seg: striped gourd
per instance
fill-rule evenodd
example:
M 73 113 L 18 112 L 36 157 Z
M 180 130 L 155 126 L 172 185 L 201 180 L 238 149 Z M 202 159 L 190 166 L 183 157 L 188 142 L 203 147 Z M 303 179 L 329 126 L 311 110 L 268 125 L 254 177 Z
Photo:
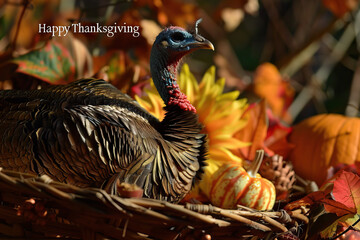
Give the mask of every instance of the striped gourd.
M 257 172 L 263 158 L 258 154 L 252 165 L 247 171 L 241 166 L 231 163 L 222 165 L 214 174 L 210 192 L 210 201 L 215 205 L 224 208 L 236 208 L 237 205 L 242 205 L 260 210 L 267 210 L 272 209 L 276 198 L 275 187 L 270 181 L 260 176 Z

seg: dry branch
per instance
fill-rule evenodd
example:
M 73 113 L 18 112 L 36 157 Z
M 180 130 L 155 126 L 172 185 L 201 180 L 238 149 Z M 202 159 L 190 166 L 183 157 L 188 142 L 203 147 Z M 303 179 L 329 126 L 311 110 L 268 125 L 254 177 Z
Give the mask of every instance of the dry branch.
M 152 199 L 124 198 L 106 193 L 104 190 L 93 188 L 80 188 L 70 185 L 52 181 L 47 177 L 38 177 L 31 174 L 24 174 L 17 172 L 1 170 L 0 175 L 0 233 L 0 237 L 45 238 L 60 236 L 72 239 L 102 239 L 106 238 L 121 239 L 197 239 L 202 236 L 216 236 L 216 239 L 225 239 L 236 236 L 241 239 L 250 236 L 262 236 L 285 232 L 290 228 L 308 221 L 307 216 L 300 211 L 287 212 L 288 218 L 285 222 L 281 217 L 285 212 L 262 212 L 247 208 L 241 208 L 237 210 L 223 209 L 209 205 L 193 204 L 180 205 Z M 43 204 L 49 216 L 38 216 L 28 220 L 29 212 L 36 215 L 36 208 L 25 208 L 25 202 L 31 200 L 37 204 Z M 49 218 L 51 212 L 54 216 Z

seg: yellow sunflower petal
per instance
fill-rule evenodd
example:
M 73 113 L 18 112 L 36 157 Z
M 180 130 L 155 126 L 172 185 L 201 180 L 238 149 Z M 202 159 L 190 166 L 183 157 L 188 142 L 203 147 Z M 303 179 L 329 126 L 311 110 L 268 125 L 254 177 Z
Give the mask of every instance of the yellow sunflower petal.
M 240 94 L 240 92 L 238 91 L 234 91 L 226 93 L 225 93 L 221 95 L 220 94 L 217 98 L 218 101 L 236 100 Z
M 152 106 L 150 102 L 149 102 L 144 98 L 140 98 L 139 96 L 135 95 L 135 100 L 144 108 L 148 111 L 151 112 L 150 110 Z
M 225 78 L 221 78 L 217 80 L 214 86 L 214 87 L 216 90 L 217 95 L 218 95 L 222 94 L 225 86 Z M 214 73 L 215 75 L 215 72 Z
M 242 164 L 242 162 L 243 160 L 239 157 L 235 155 L 229 150 L 224 147 L 221 147 L 217 148 L 213 148 L 210 150 L 209 151 L 209 155 L 212 157 L 206 161 L 207 163 L 207 164 L 219 167 L 223 164 L 227 162 L 236 162 Z
M 211 145 L 214 147 L 218 147 L 222 146 L 227 148 L 228 149 L 236 149 L 247 146 L 247 144 L 246 143 L 235 138 L 231 138 L 227 137 L 223 138 L 219 138 L 218 136 L 214 139 L 212 139 Z
M 195 99 L 198 93 L 199 87 L 197 82 L 194 76 L 190 71 L 189 66 L 186 64 L 184 64 L 181 71 L 180 70 L 179 81 L 179 85 L 181 89 L 187 97 L 192 104 Z
M 206 96 L 207 95 L 211 92 L 212 88 L 213 84 L 214 86 L 215 76 L 215 67 L 213 66 L 208 69 L 208 70 L 204 75 L 202 80 L 200 83 L 199 88 L 202 89 L 202 94 Z

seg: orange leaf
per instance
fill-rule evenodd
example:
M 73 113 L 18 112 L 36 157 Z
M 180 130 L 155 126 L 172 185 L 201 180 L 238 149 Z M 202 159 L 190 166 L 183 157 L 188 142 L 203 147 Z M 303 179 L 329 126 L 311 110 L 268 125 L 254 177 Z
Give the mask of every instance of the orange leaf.
M 158 22 L 162 25 L 166 26 L 171 24 L 177 26 L 185 27 L 189 24 L 193 24 L 198 17 L 198 8 L 195 4 L 190 2 L 188 3 L 183 1 L 175 0 L 157 0 L 153 1 L 147 0 L 139 0 L 133 2 L 137 12 L 139 7 L 146 7 L 150 8 L 152 12 L 156 13 Z
M 347 214 L 354 214 L 356 213 L 356 209 L 354 208 L 350 208 L 340 202 L 330 199 L 322 199 L 320 202 L 324 204 L 324 207 L 327 212 L 334 213 L 338 216 L 343 216 Z
M 268 63 L 264 63 L 257 68 L 255 73 L 254 82 L 252 88 L 253 92 L 261 98 L 267 99 L 266 100 L 275 115 L 282 118 L 287 118 L 289 117 L 286 112 L 287 109 L 291 103 L 294 95 L 294 91 L 291 87 L 288 82 L 283 79 L 280 73 L 276 67 L 272 64 Z M 283 119 L 286 120 L 291 120 L 289 119 Z
M 334 213 L 338 216 L 343 216 L 347 214 L 353 214 L 357 212 L 354 208 L 350 208 L 339 202 L 328 198 L 328 191 L 316 191 L 318 192 L 313 192 L 301 199 L 293 202 L 286 205 L 284 209 L 287 210 L 291 210 L 296 209 L 302 206 L 310 206 L 316 204 L 323 204 L 326 211 L 330 213 Z
M 288 136 L 290 133 L 292 129 L 291 127 L 284 126 L 277 117 L 274 116 L 271 110 L 272 109 L 267 109 L 267 114 L 269 121 L 266 138 L 264 142 L 265 146 L 267 147 L 275 153 L 282 156 L 286 159 L 295 145 L 289 142 L 288 140 Z
M 258 103 L 250 105 L 244 114 L 243 118 L 247 118 L 247 125 L 235 134 L 235 137 L 241 141 L 246 142 L 251 142 L 252 144 L 247 147 L 240 148 L 239 151 L 240 156 L 246 159 L 254 159 L 256 150 L 266 148 L 264 145 L 264 141 L 266 137 L 267 131 L 267 125 L 266 104 L 264 100 L 263 100 Z
M 332 193 L 336 201 L 340 202 L 349 208 L 356 208 L 358 213 L 360 213 L 360 177 L 354 173 L 343 171 L 334 182 L 334 186 L 333 191 Z
M 323 191 L 317 191 L 309 194 L 301 199 L 298 200 L 290 203 L 285 206 L 284 209 L 287 210 L 292 211 L 290 210 L 296 209 L 302 206 L 309 206 L 314 204 L 320 201 L 321 200 L 326 198 L 327 193 Z

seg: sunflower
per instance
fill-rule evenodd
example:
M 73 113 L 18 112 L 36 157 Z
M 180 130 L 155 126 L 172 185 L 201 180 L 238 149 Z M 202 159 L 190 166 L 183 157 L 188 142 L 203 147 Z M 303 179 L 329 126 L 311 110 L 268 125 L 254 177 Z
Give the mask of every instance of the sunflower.
M 213 66 L 205 73 L 200 83 L 197 82 L 194 76 L 190 71 L 188 65 L 184 64 L 180 72 L 178 79 L 178 83 L 183 93 L 186 94 L 192 105 L 196 108 L 199 120 L 204 126 L 203 133 L 207 134 L 209 143 L 208 159 L 207 162 L 208 166 L 204 168 L 205 173 L 203 178 L 199 184 L 200 189 L 208 196 L 210 184 L 209 183 L 211 175 L 225 162 L 236 162 L 242 165 L 242 159 L 232 153 L 232 150 L 251 145 L 239 140 L 235 137 L 235 133 L 242 129 L 246 124 L 246 120 L 240 119 L 247 106 L 246 99 L 237 99 L 240 93 L 239 91 L 235 91 L 224 93 L 225 79 L 215 80 L 215 67 Z M 135 97 L 139 104 L 160 120 L 162 120 L 165 114 L 163 107 L 165 106 L 154 85 L 151 79 L 150 88 L 144 90 L 145 92 L 142 97 L 136 96 Z

